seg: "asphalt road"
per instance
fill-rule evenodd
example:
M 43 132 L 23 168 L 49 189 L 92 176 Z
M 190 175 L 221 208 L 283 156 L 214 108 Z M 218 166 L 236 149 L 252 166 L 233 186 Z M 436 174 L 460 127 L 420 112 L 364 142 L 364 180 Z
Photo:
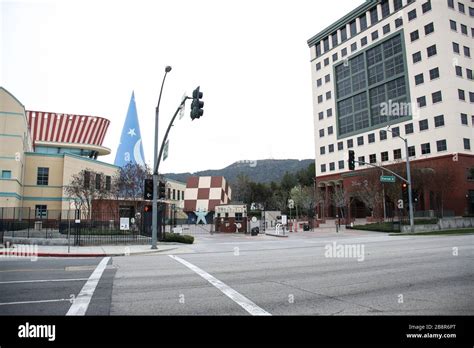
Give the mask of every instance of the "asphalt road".
M 349 231 L 337 234 L 331 231 L 292 234 L 288 239 L 260 235 L 255 237 L 239 235 L 206 235 L 198 237 L 196 244 L 160 254 L 111 258 L 101 277 L 85 315 L 347 315 L 474 315 L 474 235 L 456 236 L 391 236 L 381 233 Z M 70 296 L 77 296 L 102 259 L 40 259 L 35 262 L 27 260 L 1 260 L 0 265 L 0 315 L 65 315 L 71 306 Z M 334 246 L 343 251 L 345 246 L 355 248 L 330 258 L 327 249 Z M 40 282 L 36 280 L 57 280 Z
M 34 259 L 10 258 L 2 258 L 0 262 L 0 315 L 53 315 L 64 316 L 71 307 L 74 301 L 98 264 L 102 260 L 99 258 L 80 258 L 76 259 L 64 258 L 40 258 Z M 88 308 L 87 315 L 110 315 L 112 284 L 116 269 L 110 264 L 105 270 L 94 292 Z

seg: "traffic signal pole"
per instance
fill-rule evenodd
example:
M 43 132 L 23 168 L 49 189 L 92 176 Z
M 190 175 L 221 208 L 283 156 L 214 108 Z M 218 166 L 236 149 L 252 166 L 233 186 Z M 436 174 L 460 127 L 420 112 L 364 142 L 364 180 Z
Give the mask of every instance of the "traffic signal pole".
M 169 73 L 172 69 L 169 65 L 165 69 L 165 73 L 163 78 L 158 101 L 155 111 L 155 123 L 154 146 L 154 160 L 153 183 L 153 190 L 152 213 L 152 244 L 151 249 L 157 249 L 157 232 L 158 218 L 157 214 L 158 210 L 158 176 L 157 165 L 158 137 L 159 115 L 159 108 L 161 100 L 164 84 L 168 71 Z
M 178 107 L 169 124 L 162 142 L 156 165 L 155 170 L 158 174 L 158 169 L 161 162 L 162 155 L 164 150 L 164 146 L 168 138 L 168 135 L 170 131 L 171 127 L 172 127 L 176 117 L 181 109 L 184 105 L 187 99 L 192 99 L 192 98 L 185 96 L 182 101 Z
M 167 141 L 169 133 L 178 114 L 185 104 L 186 100 L 193 99 L 194 105 L 191 111 L 191 119 L 200 118 L 203 114 L 202 106 L 203 107 L 205 103 L 199 100 L 203 96 L 198 87 L 193 93 L 193 98 L 186 96 L 185 95 L 173 116 L 169 124 L 162 142 L 158 156 L 156 155 L 158 148 L 158 128 L 159 106 L 166 74 L 171 71 L 171 67 L 166 67 L 157 107 L 156 107 L 155 130 L 154 166 L 153 171 L 153 188 L 152 221 L 152 249 L 157 249 L 157 245 L 158 205 L 158 172 L 166 141 Z
M 401 138 L 403 139 L 405 143 L 406 157 L 407 180 L 408 187 L 409 205 L 409 210 L 410 224 L 411 232 L 414 232 L 414 211 L 413 204 L 412 191 L 411 178 L 411 174 L 409 156 L 407 139 L 405 138 Z

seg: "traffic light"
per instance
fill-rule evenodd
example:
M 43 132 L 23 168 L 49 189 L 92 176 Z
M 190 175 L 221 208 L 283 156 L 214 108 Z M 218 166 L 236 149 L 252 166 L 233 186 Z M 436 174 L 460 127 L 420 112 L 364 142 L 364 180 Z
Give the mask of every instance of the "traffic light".
M 191 110 L 190 114 L 192 121 L 196 118 L 198 118 L 199 119 L 202 115 L 203 117 L 203 112 L 204 102 L 200 100 L 203 96 L 203 94 L 200 90 L 200 86 L 198 86 L 193 92 L 193 100 L 191 106 Z
M 349 150 L 349 154 L 348 165 L 350 170 L 354 170 L 355 168 L 355 152 L 353 150 Z
M 152 205 L 146 205 L 144 208 L 144 212 L 151 212 L 152 210 Z
M 408 208 L 408 187 L 407 183 L 403 182 L 402 185 L 402 198 L 404 203 Z
M 158 187 L 158 198 L 161 199 L 165 199 L 166 197 L 166 193 L 165 182 L 160 181 Z
M 144 200 L 152 200 L 153 198 L 153 179 L 145 179 L 144 186 Z

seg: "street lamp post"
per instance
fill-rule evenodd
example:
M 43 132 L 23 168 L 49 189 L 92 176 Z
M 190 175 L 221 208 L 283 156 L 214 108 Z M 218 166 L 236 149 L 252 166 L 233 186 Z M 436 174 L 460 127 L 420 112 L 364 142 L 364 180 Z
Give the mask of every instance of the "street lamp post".
M 406 158 L 407 181 L 408 188 L 409 210 L 410 226 L 411 232 L 414 232 L 414 212 L 412 194 L 411 173 L 410 169 L 410 165 L 408 147 L 408 143 L 407 139 L 402 137 L 398 133 L 395 133 L 389 129 L 390 125 L 387 129 L 387 130 L 398 137 L 403 140 L 405 144 Z
M 163 88 L 167 74 L 172 70 L 171 66 L 166 66 L 165 73 L 163 78 L 158 101 L 155 111 L 155 124 L 154 147 L 153 188 L 152 216 L 152 244 L 151 249 L 157 249 L 157 240 L 158 210 L 158 168 L 157 164 L 158 160 L 158 137 L 159 115 L 159 109 Z
M 409 205 L 410 224 L 411 230 L 411 232 L 414 232 L 414 211 L 413 207 L 412 188 L 411 175 L 408 148 L 408 143 L 406 138 L 401 138 L 405 141 L 406 159 L 407 176 L 408 184 Z

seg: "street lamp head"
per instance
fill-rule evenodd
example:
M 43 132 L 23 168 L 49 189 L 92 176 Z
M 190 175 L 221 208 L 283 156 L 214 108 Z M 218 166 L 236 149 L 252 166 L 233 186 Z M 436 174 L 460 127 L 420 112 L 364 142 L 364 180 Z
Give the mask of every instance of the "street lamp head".
M 172 67 L 170 66 L 166 66 L 165 71 L 167 73 L 171 71 L 172 69 Z

